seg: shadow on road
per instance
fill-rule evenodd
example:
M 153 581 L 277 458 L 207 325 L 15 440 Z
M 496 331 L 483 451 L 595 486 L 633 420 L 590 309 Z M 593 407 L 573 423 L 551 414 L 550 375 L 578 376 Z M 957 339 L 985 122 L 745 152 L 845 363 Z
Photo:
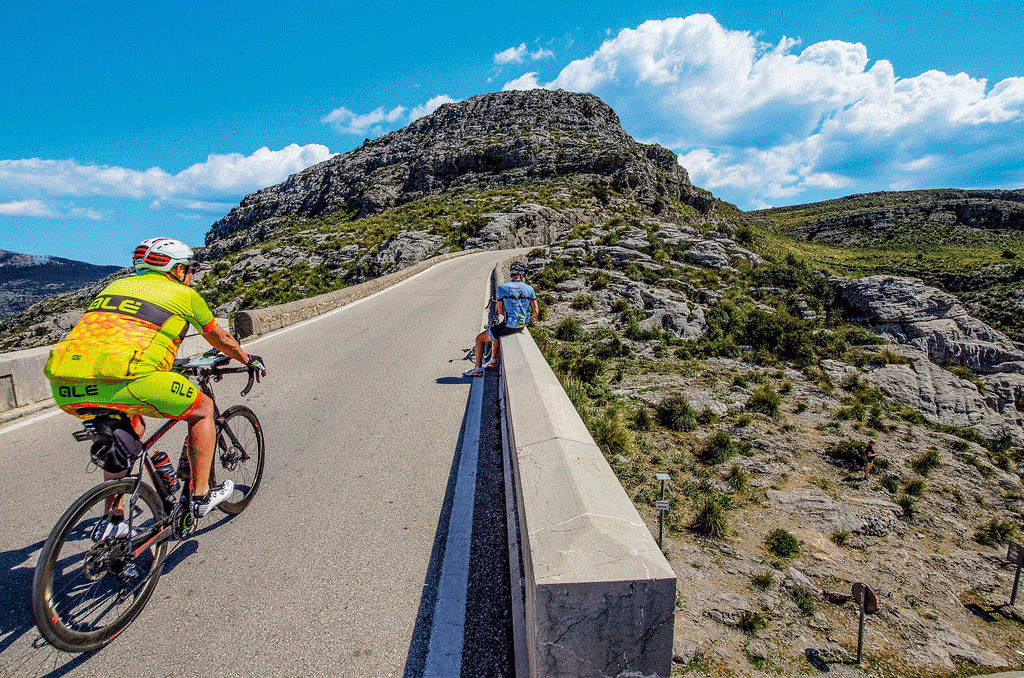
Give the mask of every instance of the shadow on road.
M 443 377 L 436 380 L 436 384 L 447 385 L 453 385 L 468 384 L 472 382 L 472 377 Z
M 49 645 L 36 630 L 30 607 L 30 594 L 34 572 L 34 554 L 41 550 L 45 542 L 40 541 L 23 548 L 0 553 L 0 678 L 60 678 L 80 667 L 105 648 L 93 652 L 77 654 L 63 652 Z M 234 517 L 224 514 L 219 521 L 210 522 L 184 542 L 172 542 L 172 547 L 165 560 L 161 576 L 166 576 L 188 557 L 198 550 L 198 537 L 218 527 Z M 18 643 L 27 634 L 32 640 Z
M 74 655 L 57 650 L 44 641 L 36 630 L 30 609 L 30 594 L 34 572 L 32 556 L 43 548 L 44 540 L 23 548 L 0 553 L 0 642 L 0 678 L 61 678 L 80 666 L 95 653 Z M 11 646 L 26 635 L 32 635 L 32 643 L 22 643 L 20 649 Z

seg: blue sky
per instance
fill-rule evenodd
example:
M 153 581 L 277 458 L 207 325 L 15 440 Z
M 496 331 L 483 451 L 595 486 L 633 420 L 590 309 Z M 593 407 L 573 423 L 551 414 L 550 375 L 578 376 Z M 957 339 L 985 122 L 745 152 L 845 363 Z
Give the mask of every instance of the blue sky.
M 881 2 L 668 2 L 626 3 L 606 1 L 468 3 L 190 2 L 0 2 L 0 249 L 61 256 L 106 264 L 125 264 L 138 240 L 166 234 L 200 246 L 208 228 L 246 194 L 400 126 L 444 103 L 503 88 L 549 87 L 595 92 L 615 109 L 628 133 L 675 150 L 694 182 L 745 209 L 807 202 L 866 191 L 940 187 L 1024 187 L 1024 23 L 1018 20 L 1019 2 Z

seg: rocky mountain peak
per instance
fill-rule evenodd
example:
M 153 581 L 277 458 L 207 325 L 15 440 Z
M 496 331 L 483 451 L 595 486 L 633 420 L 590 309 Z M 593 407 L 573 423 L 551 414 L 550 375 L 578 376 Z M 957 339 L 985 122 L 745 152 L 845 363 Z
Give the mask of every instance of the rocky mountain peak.
M 536 90 L 521 92 L 501 92 L 476 96 L 462 102 L 446 104 L 401 130 L 365 142 L 362 146 L 294 175 L 282 183 L 250 195 L 211 228 L 206 237 L 210 256 L 235 251 L 273 233 L 284 219 L 314 219 L 342 212 L 359 219 L 415 200 L 455 190 L 485 189 L 577 175 L 584 181 L 601 183 L 648 207 L 674 198 L 706 210 L 711 203 L 706 193 L 693 188 L 674 153 L 659 146 L 639 144 L 624 131 L 614 111 L 594 95 L 558 91 Z

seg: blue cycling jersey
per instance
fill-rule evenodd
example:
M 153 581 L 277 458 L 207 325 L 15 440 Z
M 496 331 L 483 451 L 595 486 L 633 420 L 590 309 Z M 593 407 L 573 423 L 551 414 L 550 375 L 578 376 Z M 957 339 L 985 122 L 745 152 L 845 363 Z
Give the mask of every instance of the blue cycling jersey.
M 528 325 L 530 304 L 536 297 L 534 289 L 528 284 L 518 281 L 513 281 L 499 286 L 497 292 L 497 299 L 502 302 L 506 318 L 505 325 L 510 328 L 521 328 Z

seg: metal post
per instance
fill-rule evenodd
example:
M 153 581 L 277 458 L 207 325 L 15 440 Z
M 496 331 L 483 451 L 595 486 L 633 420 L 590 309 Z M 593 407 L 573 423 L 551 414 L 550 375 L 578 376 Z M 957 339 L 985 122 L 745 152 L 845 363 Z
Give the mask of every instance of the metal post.
M 669 474 L 659 473 L 655 475 L 661 484 L 661 496 L 660 500 L 656 502 L 656 507 L 659 511 L 659 534 L 658 541 L 659 549 L 663 551 L 663 529 L 665 513 L 668 509 L 669 502 L 665 500 L 665 484 L 670 478 Z
M 1013 541 L 1009 541 L 1006 559 L 1010 562 L 1016 564 L 1016 572 L 1010 602 L 1011 607 L 1015 605 L 1019 584 L 1022 567 L 1024 564 L 1024 546 Z
M 859 630 L 858 634 L 857 665 L 861 664 L 863 656 L 863 643 L 866 614 L 873 614 L 877 612 L 878 606 L 877 596 L 869 586 L 860 582 L 858 582 L 853 585 L 852 591 L 854 600 L 857 602 L 859 610 Z
M 659 511 L 659 548 L 662 548 L 663 538 L 664 511 Z M 660 498 L 663 502 L 665 498 L 665 481 L 661 479 L 661 489 Z M 1014 596 L 1016 593 L 1016 584 L 1014 590 Z M 1018 573 L 1020 571 L 1018 567 Z
M 1018 560 L 1015 577 L 1010 602 L 1011 607 L 1015 605 L 1021 573 L 1022 567 L 1024 567 L 1024 560 Z
M 861 600 L 859 606 L 860 613 L 857 655 L 856 662 L 859 666 L 862 662 L 864 629 L 865 621 L 865 609 L 863 600 Z

